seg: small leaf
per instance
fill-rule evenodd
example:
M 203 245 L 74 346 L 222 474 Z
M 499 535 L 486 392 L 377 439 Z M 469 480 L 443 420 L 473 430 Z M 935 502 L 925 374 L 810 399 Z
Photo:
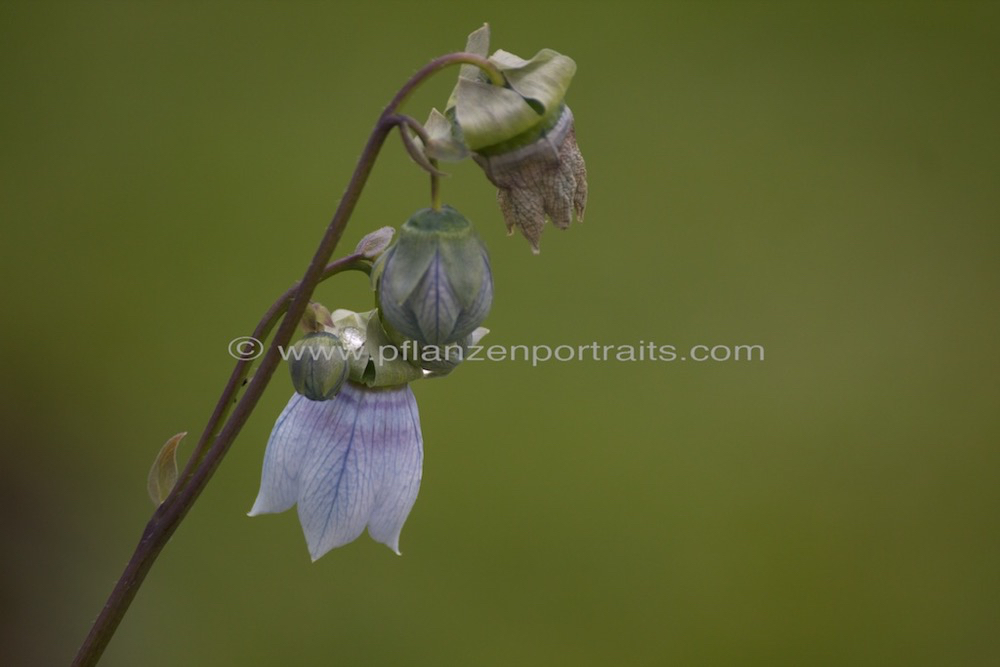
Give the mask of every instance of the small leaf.
M 149 495 L 154 504 L 158 506 L 165 500 L 176 483 L 178 476 L 178 469 L 176 457 L 176 448 L 188 432 L 181 432 L 169 439 L 160 450 L 150 470 L 147 483 L 147 487 Z
M 383 252 L 390 244 L 395 231 L 393 227 L 386 226 L 372 232 L 361 239 L 355 250 L 355 254 L 360 254 L 367 259 L 371 259 L 375 258 Z

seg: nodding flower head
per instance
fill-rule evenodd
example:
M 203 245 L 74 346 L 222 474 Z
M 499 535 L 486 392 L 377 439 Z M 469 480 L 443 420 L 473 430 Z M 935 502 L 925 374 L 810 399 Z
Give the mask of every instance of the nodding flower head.
M 492 305 L 493 283 L 487 250 L 467 219 L 448 205 L 439 210 L 425 209 L 417 212 L 401 227 L 397 242 L 382 255 L 376 275 L 380 313 L 384 321 L 402 335 L 424 345 L 444 345 L 463 340 L 484 321 Z
M 563 101 L 576 68 L 573 60 L 550 49 L 544 49 L 528 61 L 506 51 L 497 51 L 488 59 L 504 76 L 506 86 L 493 85 L 481 70 L 471 65 L 463 66 L 455 89 L 443 113 L 433 110 L 426 126 L 430 140 L 425 150 L 432 157 L 440 159 L 459 159 L 471 154 L 498 190 L 498 201 L 509 234 L 517 227 L 537 254 L 542 229 L 547 218 L 559 228 L 567 228 L 575 217 L 582 222 L 588 197 L 586 167 L 576 141 L 573 114 Z M 469 36 L 466 51 L 485 57 L 489 49 L 489 27 L 485 26 Z

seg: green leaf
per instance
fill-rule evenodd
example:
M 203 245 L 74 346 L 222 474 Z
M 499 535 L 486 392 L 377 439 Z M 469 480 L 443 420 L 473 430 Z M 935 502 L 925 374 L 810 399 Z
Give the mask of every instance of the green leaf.
M 147 483 L 147 490 L 154 505 L 159 506 L 167 497 L 176 483 L 178 476 L 178 469 L 176 455 L 176 448 L 188 432 L 181 432 L 170 438 L 161 448 L 149 472 Z

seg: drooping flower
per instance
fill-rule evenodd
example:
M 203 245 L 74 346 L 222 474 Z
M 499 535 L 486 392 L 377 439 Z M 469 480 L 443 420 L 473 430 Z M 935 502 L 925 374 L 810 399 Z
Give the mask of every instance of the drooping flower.
M 424 345 L 445 345 L 463 340 L 483 322 L 492 306 L 493 284 L 488 252 L 469 221 L 450 206 L 444 206 L 440 210 L 426 209 L 417 212 L 401 226 L 398 240 L 382 255 L 376 275 L 379 295 L 380 312 L 385 322 L 399 333 Z
M 408 385 L 380 388 L 371 388 L 348 381 L 332 400 L 314 401 L 295 393 L 277 420 L 267 445 L 259 494 L 249 516 L 282 512 L 296 505 L 311 557 L 315 561 L 333 548 L 349 543 L 361 535 L 366 526 L 371 537 L 398 553 L 400 532 L 417 496 L 421 478 L 423 452 L 418 410 L 414 396 Z
M 533 142 L 505 153 L 474 155 L 474 159 L 484 170 L 491 182 L 498 187 L 497 198 L 509 235 L 516 226 L 529 242 L 535 255 L 539 252 L 540 238 L 546 217 L 559 229 L 568 229 L 575 215 L 581 222 L 584 218 L 587 196 L 586 166 L 576 143 L 572 112 L 565 106 L 557 124 Z
M 528 61 L 501 49 L 488 58 L 504 76 L 507 86 L 494 85 L 476 66 L 462 66 L 457 85 L 443 113 L 433 110 L 425 127 L 430 137 L 425 151 L 433 158 L 451 160 L 464 158 L 470 153 L 498 189 L 498 201 L 509 234 L 516 226 L 530 242 L 533 252 L 539 252 L 539 240 L 546 218 L 560 228 L 567 228 L 575 215 L 582 222 L 588 193 L 585 163 L 576 142 L 573 114 L 563 101 L 576 69 L 573 60 L 550 49 L 544 49 Z M 485 25 L 469 36 L 466 51 L 485 57 L 489 50 L 489 26 Z

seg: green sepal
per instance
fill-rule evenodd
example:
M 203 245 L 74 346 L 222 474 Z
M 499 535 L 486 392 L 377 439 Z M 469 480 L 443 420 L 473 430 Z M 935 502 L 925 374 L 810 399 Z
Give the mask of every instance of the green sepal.
M 558 124 L 566 105 L 560 104 L 549 112 L 540 122 L 523 133 L 500 143 L 484 147 L 476 151 L 479 156 L 489 156 L 505 154 L 534 143 L 549 133 L 550 130 Z
M 520 94 L 513 90 L 474 80 L 460 79 L 453 94 L 455 118 L 460 127 L 467 146 L 473 151 L 485 146 L 495 144 L 522 133 L 538 122 L 540 116 L 525 100 Z
M 506 51 L 498 50 L 489 59 L 500 71 L 508 83 L 504 87 L 493 85 L 480 69 L 472 65 L 462 65 L 458 82 L 450 97 L 444 113 L 444 120 L 451 120 L 459 128 L 446 131 L 442 128 L 435 130 L 435 141 L 444 142 L 446 137 L 453 141 L 463 141 L 468 148 L 477 152 L 482 148 L 498 145 L 525 134 L 561 105 L 576 70 L 576 63 L 570 58 L 550 49 L 543 49 L 528 61 Z M 465 50 L 485 57 L 489 48 L 489 26 L 485 25 L 469 35 Z M 441 155 L 461 153 L 452 146 L 442 143 Z
M 465 51 L 485 58 L 488 54 L 490 37 L 490 27 L 488 23 L 484 23 L 484 25 L 468 35 Z M 459 78 L 470 79 L 478 79 L 484 75 L 481 69 L 475 65 L 465 64 L 460 67 Z
M 452 119 L 436 109 L 432 108 L 424 127 L 429 137 L 429 144 L 423 147 L 425 154 L 431 158 L 446 161 L 457 162 L 469 157 L 470 151 L 464 140 L 461 128 L 454 119 L 454 109 L 450 112 Z M 419 138 L 415 138 L 414 142 L 420 142 Z
M 339 309 L 332 312 L 333 327 L 341 342 L 348 364 L 348 380 L 355 382 L 360 382 L 370 357 L 366 345 L 369 312 L 360 314 L 346 309 Z
M 511 88 L 521 95 L 530 106 L 540 115 L 545 115 L 562 103 L 576 70 L 575 61 L 551 49 L 542 49 L 531 60 L 526 61 L 513 54 L 501 50 L 493 54 L 490 59 L 503 73 Z
M 397 354 L 394 359 L 389 360 L 388 348 L 395 347 L 384 329 L 375 309 L 368 313 L 369 318 L 365 345 L 369 358 L 359 381 L 370 387 L 386 387 L 402 385 L 423 378 L 424 374 L 421 369 L 402 359 L 402 354 Z
M 396 345 L 384 329 L 376 309 L 360 313 L 344 310 L 337 310 L 333 315 L 335 327 L 346 350 L 349 364 L 348 380 L 371 387 L 386 387 L 402 385 L 424 377 L 423 370 L 404 360 L 401 353 L 394 356 L 387 351 Z

